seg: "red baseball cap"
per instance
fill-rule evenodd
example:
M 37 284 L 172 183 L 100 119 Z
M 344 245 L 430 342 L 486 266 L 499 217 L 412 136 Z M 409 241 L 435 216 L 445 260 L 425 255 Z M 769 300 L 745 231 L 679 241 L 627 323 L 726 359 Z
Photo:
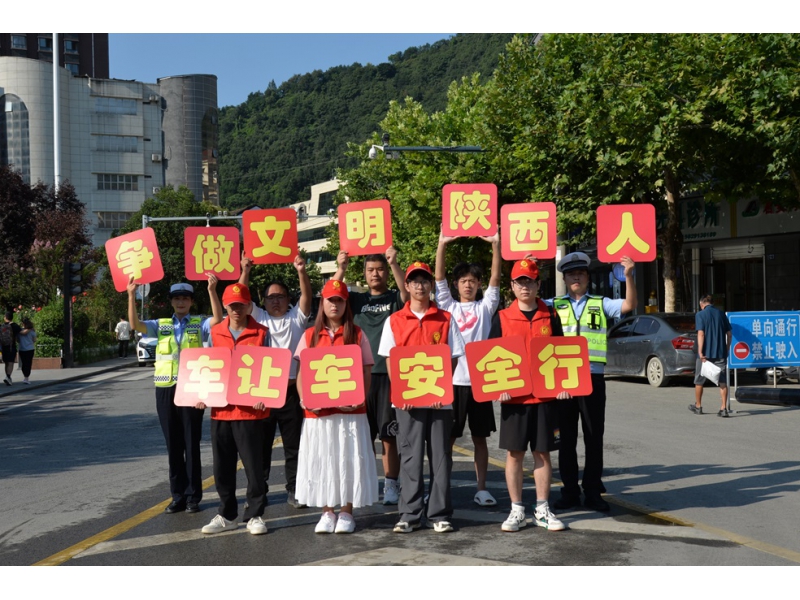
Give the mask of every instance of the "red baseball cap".
M 329 298 L 333 296 L 337 296 L 345 300 L 347 300 L 349 296 L 349 292 L 347 286 L 341 281 L 334 279 L 330 279 L 325 284 L 321 293 L 322 298 Z
M 537 280 L 539 275 L 539 270 L 537 264 L 533 261 L 525 259 L 516 262 L 514 265 L 511 272 L 511 279 L 515 280 L 519 278 L 524 277 L 534 280 Z
M 427 264 L 417 261 L 416 261 L 411 264 L 407 268 L 405 276 L 405 280 L 407 281 L 412 273 L 417 271 L 421 271 L 429 275 L 432 280 L 433 278 L 433 274 L 430 268 Z
M 226 288 L 223 294 L 222 301 L 223 306 L 228 306 L 235 303 L 250 304 L 251 302 L 251 295 L 248 287 L 238 283 L 234 283 Z

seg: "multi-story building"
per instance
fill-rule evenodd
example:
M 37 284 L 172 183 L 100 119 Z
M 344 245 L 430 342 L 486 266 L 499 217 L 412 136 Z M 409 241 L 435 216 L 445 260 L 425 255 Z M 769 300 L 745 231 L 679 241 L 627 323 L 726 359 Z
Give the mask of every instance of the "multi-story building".
M 93 244 L 101 245 L 150 197 L 166 184 L 189 186 L 197 199 L 218 203 L 217 141 L 218 119 L 216 75 L 187 75 L 161 78 L 155 83 L 75 76 L 68 69 L 59 69 L 59 87 L 61 180 L 72 183 L 92 222 Z M 55 179 L 53 97 L 53 64 L 27 58 L 0 56 L 0 141 L 0 164 L 13 164 L 27 182 L 53 184 Z
M 71 34 L 59 34 L 58 64 L 74 75 L 105 79 L 109 78 L 109 42 L 107 33 L 89 33 Z M 35 59 L 51 63 L 53 62 L 54 46 L 52 33 L 0 33 L 0 56 L 8 56 Z
M 309 259 L 317 263 L 325 280 L 329 279 L 337 271 L 336 255 L 323 249 L 328 245 L 327 229 L 331 222 L 339 224 L 333 201 L 341 182 L 336 179 L 317 184 L 311 186 L 310 200 L 289 205 L 298 213 L 298 247 L 307 252 Z

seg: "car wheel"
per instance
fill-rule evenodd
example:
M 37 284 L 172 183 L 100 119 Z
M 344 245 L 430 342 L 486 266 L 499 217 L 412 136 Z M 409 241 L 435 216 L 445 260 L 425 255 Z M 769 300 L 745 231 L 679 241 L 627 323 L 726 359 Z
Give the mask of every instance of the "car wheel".
M 653 357 L 648 360 L 646 371 L 646 375 L 649 383 L 655 387 L 663 387 L 667 384 L 668 380 L 664 373 L 664 367 L 662 361 L 657 357 Z

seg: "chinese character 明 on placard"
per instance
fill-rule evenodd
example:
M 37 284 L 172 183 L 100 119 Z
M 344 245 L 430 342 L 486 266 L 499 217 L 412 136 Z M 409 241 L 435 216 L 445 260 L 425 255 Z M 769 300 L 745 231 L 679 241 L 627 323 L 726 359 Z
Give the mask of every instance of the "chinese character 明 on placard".
M 190 227 L 185 230 L 184 239 L 185 274 L 188 280 L 207 280 L 207 273 L 213 273 L 221 280 L 238 280 L 241 271 L 240 258 L 239 230 L 234 227 Z
M 474 399 L 479 402 L 497 400 L 504 391 L 513 397 L 531 395 L 530 365 L 524 340 L 521 336 L 509 336 L 503 338 L 467 343 L 466 348 L 466 355 Z
M 493 184 L 448 184 L 443 187 L 442 198 L 443 203 L 442 208 L 443 212 L 442 233 L 447 236 L 461 237 L 474 236 L 492 236 L 498 231 L 497 194 L 497 187 Z
M 392 244 L 391 213 L 389 200 L 374 200 L 370 201 L 341 204 L 338 208 L 340 248 L 351 256 L 384 253 Z
M 394 405 L 401 407 L 407 405 L 418 407 L 426 407 L 438 402 L 445 405 L 453 403 L 451 348 L 445 344 L 435 344 L 426 346 L 408 346 L 391 348 L 389 360 L 392 376 L 391 400 Z
M 108 240 L 105 245 L 110 270 L 116 290 L 120 292 L 126 291 L 131 275 L 137 284 L 143 284 L 155 282 L 163 278 L 164 274 L 153 228 L 146 228 Z
M 550 259 L 556 256 L 557 243 L 556 216 L 556 205 L 551 202 L 537 203 L 509 204 L 501 207 L 501 248 L 503 260 L 517 260 L 525 258 L 529 254 L 535 258 Z
M 353 406 L 363 404 L 365 397 L 363 375 L 363 364 L 360 345 L 347 345 L 321 348 L 308 348 L 302 352 L 300 363 L 303 403 L 308 409 L 331 408 L 341 406 Z
M 257 264 L 292 263 L 298 251 L 297 215 L 293 209 L 281 209 L 248 210 L 243 213 L 243 229 L 245 253 Z
M 656 216 L 655 207 L 651 204 L 630 204 L 626 205 L 605 205 L 597 208 L 597 245 L 598 259 L 603 262 L 617 262 L 624 256 L 628 256 L 635 262 L 650 262 L 656 259 Z

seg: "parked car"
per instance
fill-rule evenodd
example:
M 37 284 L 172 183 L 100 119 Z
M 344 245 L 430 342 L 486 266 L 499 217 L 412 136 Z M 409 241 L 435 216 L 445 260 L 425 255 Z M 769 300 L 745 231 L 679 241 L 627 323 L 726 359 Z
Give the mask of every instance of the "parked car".
M 800 367 L 794 366 L 787 367 L 774 367 L 758 369 L 764 383 L 772 384 L 775 380 L 780 381 L 788 378 L 800 380 Z
M 653 313 L 645 315 L 638 315 L 625 318 L 611 328 L 608 333 L 608 348 L 605 375 L 646 377 L 650 384 L 657 387 L 664 387 L 672 377 L 693 375 L 695 370 L 696 353 L 695 346 L 697 338 L 694 313 Z
M 137 350 L 138 364 L 141 367 L 155 363 L 155 353 L 157 342 L 157 338 L 145 336 L 137 332 L 137 342 L 136 346 Z

